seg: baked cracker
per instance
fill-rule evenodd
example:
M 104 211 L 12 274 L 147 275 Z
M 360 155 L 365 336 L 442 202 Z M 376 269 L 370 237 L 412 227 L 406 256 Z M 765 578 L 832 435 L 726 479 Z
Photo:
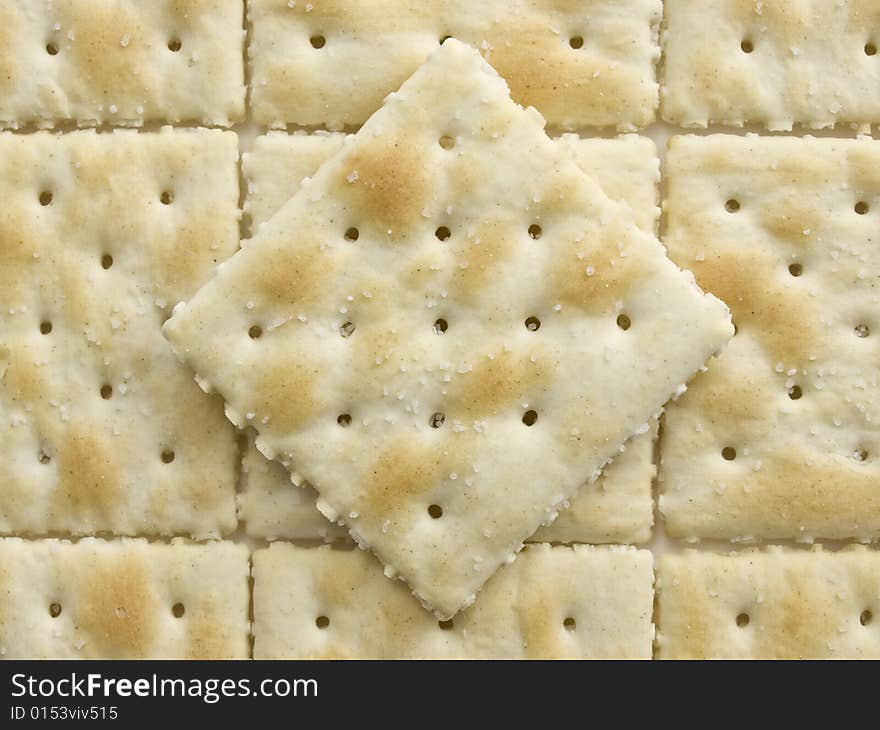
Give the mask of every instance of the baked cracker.
M 257 447 L 268 457 L 286 461 L 297 483 L 306 477 L 321 495 L 317 506 L 329 519 L 343 521 L 359 545 L 372 547 L 392 575 L 404 576 L 422 602 L 446 618 L 473 601 L 477 590 L 584 482 L 593 478 L 631 435 L 649 430 L 648 422 L 733 332 L 726 307 L 673 265 L 655 238 L 637 229 L 627 208 L 610 200 L 543 132 L 543 118 L 510 102 L 505 83 L 472 48 L 450 39 L 318 173 L 189 303 L 179 305 L 164 329 L 180 357 L 195 369 L 201 385 L 223 395 L 231 421 L 258 429 Z
M 634 436 L 594 484 L 584 487 L 550 525 L 541 528 L 529 541 L 607 543 L 641 543 L 650 539 L 653 514 L 651 483 L 656 471 L 653 461 L 653 445 L 656 434 L 656 423 L 650 433 Z M 316 492 L 306 484 L 301 490 L 291 486 L 289 471 L 264 459 L 250 438 L 243 459 L 242 489 L 238 496 L 239 515 L 249 536 L 271 539 L 314 539 L 333 540 L 347 537 L 347 531 L 327 521 L 315 508 Z M 287 134 L 275 132 L 257 137 L 251 151 L 243 154 L 243 170 L 248 192 L 243 207 L 256 231 L 299 189 L 301 182 L 343 146 L 343 133 Z M 594 176 L 608 196 L 629 206 L 640 229 L 655 233 L 659 212 L 658 204 L 659 162 L 653 141 L 643 136 L 627 135 L 616 138 L 583 138 L 567 133 L 558 140 L 582 170 Z

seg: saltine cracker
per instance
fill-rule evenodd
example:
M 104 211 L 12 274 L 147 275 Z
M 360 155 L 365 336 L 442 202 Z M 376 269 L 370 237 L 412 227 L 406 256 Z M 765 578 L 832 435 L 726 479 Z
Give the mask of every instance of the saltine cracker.
M 226 127 L 244 117 L 243 0 L 152 0 L 143 3 L 120 0 L 0 0 L 0 127 L 15 128 L 33 126 L 47 129 L 66 122 L 82 125 L 140 126 L 146 122 L 192 122 Z
M 250 98 L 256 123 L 280 129 L 290 124 L 337 129 L 361 125 L 381 105 L 385 96 L 399 87 L 448 36 L 475 46 L 508 82 L 516 102 L 536 107 L 554 127 L 574 129 L 590 126 L 634 130 L 653 122 L 659 96 L 654 67 L 660 55 L 657 35 L 662 11 L 661 0 L 583 0 L 561 3 L 557 0 L 510 0 L 402 2 L 398 0 L 248 0 L 248 14 L 252 29 L 248 51 L 252 70 Z
M 800 550 L 775 546 L 728 554 L 692 551 L 661 555 L 657 565 L 657 657 L 687 659 L 757 659 L 880 658 L 880 553 L 859 545 L 834 552 L 820 548 Z
M 129 538 L 111 542 L 87 537 L 75 543 L 55 539 L 30 542 L 16 537 L 0 539 L 0 656 L 11 659 L 64 658 L 136 659 L 179 658 L 221 659 L 249 657 L 249 568 L 247 547 L 226 542 L 190 544 L 178 539 L 166 545 Z
M 661 509 L 671 536 L 688 538 L 811 540 L 815 538 L 874 540 L 880 537 L 880 435 L 880 313 L 878 236 L 880 212 L 880 145 L 877 141 L 716 135 L 673 137 L 669 148 L 666 238 L 669 254 L 678 264 L 693 271 L 702 287 L 728 302 L 738 331 L 724 353 L 690 384 L 689 392 L 667 409 L 661 448 Z
M 867 130 L 880 119 L 880 5 L 874 0 L 785 0 L 666 0 L 663 38 L 664 78 L 661 87 L 661 116 L 669 123 L 691 127 L 704 127 L 713 123 L 741 126 L 745 123 L 762 124 L 772 130 L 790 130 L 795 126 L 818 129 L 847 123 Z
M 237 136 L 231 132 L 164 129 L 158 133 L 78 131 L 66 134 L 0 134 L 0 372 L 0 534 L 95 534 L 219 536 L 235 529 L 236 442 L 219 399 L 205 397 L 162 336 L 161 326 L 176 301 L 190 296 L 238 246 Z
M 481 584 L 586 481 L 592 479 L 630 436 L 648 431 L 650 420 L 732 333 L 728 309 L 672 264 L 655 238 L 637 229 L 626 206 L 613 202 L 543 132 L 543 118 L 511 103 L 505 83 L 472 48 L 450 39 L 313 178 L 189 303 L 179 305 L 164 329 L 179 355 L 194 368 L 202 385 L 223 395 L 231 421 L 258 429 L 257 447 L 267 456 L 288 462 L 297 482 L 306 477 L 319 493 L 318 508 L 330 519 L 343 521 L 360 545 L 376 551 L 390 574 L 403 576 L 425 604 L 446 617 L 472 602 Z

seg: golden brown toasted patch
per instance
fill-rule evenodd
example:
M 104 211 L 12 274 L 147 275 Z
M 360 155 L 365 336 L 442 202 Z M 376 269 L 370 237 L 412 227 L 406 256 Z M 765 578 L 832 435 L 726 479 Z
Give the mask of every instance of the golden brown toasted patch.
M 517 406 L 524 399 L 529 402 L 554 374 L 547 358 L 536 357 L 534 363 L 530 358 L 537 348 L 527 352 L 496 350 L 488 356 L 480 356 L 470 371 L 457 374 L 450 384 L 446 401 L 447 416 L 467 422 L 495 416 L 502 411 Z
M 737 367 L 728 363 L 723 356 L 705 372 L 699 373 L 689 387 L 687 398 L 692 407 L 705 415 L 706 420 L 724 426 L 743 421 L 743 429 L 750 422 L 766 422 L 771 415 L 771 404 L 756 382 L 738 373 Z
M 677 595 L 687 596 L 686 603 L 676 603 L 674 607 L 675 615 L 669 618 L 675 620 L 677 628 L 675 639 L 676 643 L 676 650 L 669 658 L 682 658 L 707 659 L 706 651 L 709 646 L 708 641 L 711 634 L 709 622 L 713 619 L 713 608 L 708 599 L 707 592 L 700 578 L 689 571 L 678 570 L 671 576 L 664 576 L 665 580 L 671 581 Z M 664 587 L 660 584 L 659 591 L 661 599 L 657 604 L 655 610 L 655 620 L 660 627 L 665 627 L 664 612 L 666 605 L 662 599 L 664 595 Z
M 443 449 L 427 442 L 414 440 L 409 443 L 402 442 L 387 446 L 365 471 L 365 479 L 361 490 L 363 503 L 370 505 L 370 509 L 390 520 L 402 508 L 412 503 L 413 498 L 429 492 L 436 487 L 446 472 L 444 466 L 448 458 Z
M 254 387 L 253 398 L 258 413 L 269 416 L 271 422 L 290 432 L 298 430 L 303 424 L 311 421 L 325 407 L 318 383 L 320 371 L 317 365 L 307 360 L 298 361 L 276 360 L 259 369 Z
M 342 170 L 340 184 L 346 199 L 351 204 L 351 214 L 361 219 L 358 225 L 375 227 L 379 230 L 387 230 L 393 233 L 388 241 L 397 241 L 424 224 L 421 214 L 426 205 L 432 188 L 428 171 L 429 151 L 423 146 L 410 144 L 398 138 L 386 137 L 376 138 L 373 145 L 361 145 L 352 151 L 349 160 L 351 170 Z M 357 179 L 350 183 L 349 175 L 353 178 L 356 171 Z
M 83 32 L 72 42 L 64 42 L 62 51 L 66 59 L 84 75 L 95 95 L 106 100 L 108 104 L 113 103 L 113 93 L 123 89 L 142 98 L 152 98 L 156 96 L 158 86 L 154 72 L 143 66 L 143 51 L 145 44 L 140 16 L 126 4 L 115 2 L 111 3 L 89 3 L 88 32 Z M 87 19 L 77 18 L 82 12 L 72 4 L 58 8 L 62 27 L 74 27 Z M 129 38 L 126 53 L 119 53 L 120 40 L 125 37 Z
M 614 242 L 629 239 L 620 226 L 613 225 L 587 235 L 583 241 L 572 240 L 553 264 L 547 278 L 546 294 L 547 300 L 577 307 L 590 314 L 605 315 L 613 312 L 618 302 L 625 302 L 627 297 L 644 279 L 652 266 L 643 257 L 649 253 L 636 246 L 621 252 Z
M 63 430 L 60 436 L 60 442 L 55 446 L 58 464 L 58 483 L 55 500 L 58 509 L 65 509 L 82 516 L 87 520 L 98 518 L 105 520 L 110 516 L 122 497 L 123 484 L 116 457 L 109 444 L 88 425 Z
M 499 276 L 499 269 L 515 255 L 516 247 L 513 242 L 523 234 L 508 223 L 497 220 L 487 220 L 468 233 L 457 238 L 453 245 L 455 251 L 450 290 L 454 299 L 460 299 L 463 303 L 472 304 L 478 301 L 481 295 L 490 293 L 493 278 Z
M 259 284 L 259 297 L 277 305 L 294 305 L 305 306 L 314 303 L 323 290 L 322 285 L 328 275 L 327 268 L 332 266 L 319 251 L 320 243 L 309 238 L 295 240 L 290 246 L 277 247 L 267 265 L 253 267 L 252 275 Z
M 753 517 L 755 521 L 764 525 L 760 532 L 783 538 L 787 525 L 813 525 L 826 519 L 835 523 L 857 524 L 861 514 L 872 514 L 880 509 L 880 492 L 877 488 L 877 478 L 868 465 L 858 462 L 845 454 L 835 458 L 817 458 L 806 449 L 792 448 L 774 454 L 772 459 L 765 459 L 759 470 L 750 472 L 740 480 L 730 480 L 731 487 L 739 481 L 748 484 L 748 491 L 741 488 L 728 488 L 719 498 L 719 509 L 723 512 L 730 511 L 736 514 L 748 514 L 759 499 L 762 516 Z M 846 484 L 846 494 L 841 495 L 840 483 Z
M 137 658 L 147 656 L 148 650 L 155 641 L 157 613 L 156 597 L 150 588 L 149 569 L 139 556 L 129 555 L 102 556 L 85 568 L 82 583 L 74 587 L 80 596 L 76 603 L 76 612 L 73 618 L 77 628 L 96 646 L 93 655 L 111 658 Z
M 775 239 L 792 245 L 794 250 L 807 248 L 813 236 L 821 235 L 826 227 L 827 213 L 820 208 L 818 201 L 795 190 L 781 191 L 774 196 L 763 200 L 757 213 L 760 225 Z
M 499 42 L 494 44 L 487 56 L 490 63 L 509 84 L 512 97 L 523 106 L 533 106 L 538 109 L 558 109 L 562 94 L 572 109 L 588 104 L 596 117 L 609 119 L 626 117 L 631 112 L 628 107 L 632 100 L 619 92 L 632 85 L 631 71 L 617 64 L 609 63 L 607 58 L 586 51 L 587 58 L 573 66 L 572 61 L 573 51 L 566 39 L 559 34 L 545 32 L 549 23 L 533 18 L 544 30 L 528 37 L 522 37 L 522 20 L 518 18 L 517 23 L 505 22 L 502 15 L 495 27 L 499 38 L 517 38 L 516 42 Z
M 788 366 L 805 365 L 822 340 L 817 329 L 820 317 L 813 304 L 801 289 L 807 285 L 796 281 L 788 286 L 780 284 L 789 276 L 786 262 L 761 251 L 750 249 L 746 251 L 727 251 L 722 254 L 706 254 L 704 261 L 694 260 L 690 263 L 699 284 L 725 302 L 731 310 L 736 327 L 746 329 L 766 347 L 772 357 Z
M 203 599 L 199 601 L 197 610 L 186 612 L 179 620 L 187 620 L 187 647 L 185 652 L 186 658 L 197 659 L 225 659 L 230 657 L 230 647 L 227 634 L 229 623 L 225 620 L 223 607 Z

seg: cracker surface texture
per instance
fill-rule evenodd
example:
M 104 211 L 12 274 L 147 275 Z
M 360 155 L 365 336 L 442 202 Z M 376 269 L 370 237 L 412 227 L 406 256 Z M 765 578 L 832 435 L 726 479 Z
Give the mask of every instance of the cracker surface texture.
M 880 175 L 880 144 L 876 141 L 715 136 L 673 138 L 669 151 L 666 243 L 671 257 L 681 266 L 694 272 L 701 286 L 729 303 L 738 332 L 721 356 L 693 381 L 687 393 L 667 410 L 662 444 L 660 508 L 671 536 L 739 539 L 763 538 L 809 540 L 816 538 L 876 540 L 880 534 L 880 385 L 877 363 L 880 356 L 880 297 L 876 284 L 880 269 Z
M 651 658 L 653 586 L 652 553 L 629 547 L 551 547 L 545 544 L 529 545 L 514 563 L 503 567 L 486 585 L 476 604 L 449 621 L 440 621 L 418 607 L 402 584 L 386 581 L 380 565 L 365 551 L 299 548 L 281 542 L 254 553 L 254 656 L 261 658 Z
M 661 87 L 661 115 L 665 121 L 682 126 L 705 127 L 711 122 L 739 126 L 748 123 L 762 124 L 773 130 L 791 130 L 794 125 L 819 129 L 847 122 L 867 129 L 880 121 L 880 55 L 876 54 L 880 38 L 880 5 L 874 0 L 789 0 L 782 2 L 751 0 L 666 0 L 663 37 L 665 78 Z
M 249 435 L 242 459 L 242 489 L 237 495 L 238 515 L 248 536 L 260 539 L 322 540 L 329 541 L 350 539 L 347 530 L 326 518 L 316 507 L 318 493 L 307 482 L 297 486 L 291 482 L 291 474 L 279 463 L 267 460 L 256 448 L 253 437 Z
M 551 525 L 539 529 L 529 540 L 553 542 L 640 543 L 649 540 L 653 518 L 651 483 L 656 471 L 653 461 L 653 445 L 656 434 L 656 423 L 650 433 L 634 436 L 594 484 L 587 485 L 570 500 L 570 504 Z M 243 490 L 239 496 L 239 515 L 249 536 L 272 539 L 337 539 L 347 537 L 347 532 L 329 522 L 315 507 L 316 492 L 308 484 L 301 489 L 292 486 L 289 471 L 264 459 L 250 439 L 244 458 Z M 344 135 L 340 133 L 303 134 L 270 133 L 256 138 L 253 149 L 242 157 L 248 193 L 243 207 L 256 231 L 298 190 L 303 179 L 311 177 L 323 163 L 342 147 Z M 659 162 L 653 141 L 631 134 L 614 139 L 583 139 L 568 133 L 558 141 L 581 169 L 594 176 L 608 196 L 629 206 L 640 228 L 654 233 L 659 215 L 658 206 Z
M 235 528 L 236 444 L 219 399 L 205 397 L 160 333 L 175 301 L 192 296 L 221 262 L 238 248 L 237 138 L 232 132 L 164 130 L 157 133 L 75 131 L 65 135 L 0 133 L 0 391 L 0 533 L 25 535 L 113 533 L 131 535 L 218 536 Z
M 570 129 L 593 126 L 631 130 L 652 123 L 659 99 L 654 67 L 660 55 L 657 33 L 663 9 L 660 0 L 584 0 L 562 3 L 557 0 L 515 0 L 404 2 L 397 0 L 319 0 L 292 2 L 285 0 L 249 0 L 248 11 L 252 27 L 249 55 L 252 69 L 251 101 L 257 123 L 279 128 L 292 124 L 340 129 L 361 124 L 381 106 L 385 96 L 398 88 L 448 36 L 477 48 L 509 84 L 514 99 L 523 105 L 536 107 L 552 125 Z
M 657 568 L 657 658 L 817 659 L 822 658 L 855 659 L 880 657 L 880 554 L 861 545 L 833 552 L 820 549 L 800 550 L 773 547 L 726 555 L 691 550 L 659 557 Z
M 223 541 L 199 545 L 175 541 L 169 544 L 151 544 L 145 541 L 126 539 L 114 542 L 86 538 L 74 544 L 59 540 L 26 541 L 18 538 L 0 538 L 0 656 L 7 658 L 87 658 L 118 659 L 167 658 L 245 658 L 249 657 L 248 586 L 248 548 Z
M 0 0 L 0 126 L 50 128 L 66 121 L 82 125 L 139 126 L 146 122 L 191 122 L 227 127 L 244 116 L 243 7 L 241 0 L 152 0 L 143 3 L 120 0 L 64 0 L 40 1 Z
M 269 458 L 279 458 L 320 492 L 318 507 L 329 519 L 343 521 L 360 545 L 372 547 L 392 575 L 404 576 L 424 603 L 445 618 L 471 603 L 483 582 L 586 481 L 593 478 L 631 435 L 648 432 L 650 418 L 733 333 L 728 311 L 720 301 L 703 293 L 668 259 L 655 237 L 639 230 L 626 206 L 612 201 L 543 133 L 543 118 L 510 102 L 505 83 L 473 49 L 450 39 L 384 106 L 187 305 L 181 305 L 164 329 L 179 355 L 194 368 L 202 385 L 223 395 L 231 421 L 258 429 L 257 447 Z

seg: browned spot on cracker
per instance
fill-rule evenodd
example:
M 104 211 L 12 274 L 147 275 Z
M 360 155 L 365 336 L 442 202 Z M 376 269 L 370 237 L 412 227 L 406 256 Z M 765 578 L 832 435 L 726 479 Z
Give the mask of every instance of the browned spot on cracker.
M 15 345 L 4 350 L 3 357 L 0 365 L 6 364 L 2 371 L 2 379 L 0 383 L 9 398 L 20 407 L 35 406 L 40 403 L 42 399 L 51 393 L 48 380 L 49 370 L 45 367 L 40 367 L 36 364 L 40 359 L 37 349 L 24 342 L 10 343 Z
M 323 284 L 335 272 L 335 266 L 330 254 L 322 254 L 319 243 L 310 237 L 300 238 L 305 232 L 299 231 L 296 241 L 291 241 L 289 245 L 275 246 L 271 256 L 264 257 L 262 261 L 254 257 L 244 260 L 249 262 L 249 279 L 258 282 L 258 296 L 271 305 L 296 304 L 301 307 L 313 304 L 325 288 Z
M 223 659 L 230 658 L 234 650 L 229 635 L 229 622 L 224 620 L 223 607 L 219 606 L 205 598 L 200 598 L 195 606 L 186 607 L 186 612 L 181 619 L 187 621 L 186 632 L 186 642 L 185 657 L 193 659 Z
M 0 92 L 5 96 L 9 90 L 15 87 L 18 75 L 17 73 L 26 69 L 15 54 L 8 51 L 0 54 Z M 7 49 L 13 48 L 15 39 L 22 37 L 19 25 L 19 12 L 9 11 L 8 6 L 4 11 L 3 21 L 0 25 L 0 48 Z
M 813 532 L 823 532 L 833 525 L 860 525 L 868 515 L 880 514 L 880 495 L 876 473 L 872 468 L 843 455 L 835 458 L 819 457 L 804 449 L 791 448 L 775 452 L 772 459 L 765 459 L 759 471 L 750 471 L 738 479 L 728 479 L 728 490 L 717 497 L 717 504 L 722 514 L 749 515 L 750 532 L 771 537 L 789 537 L 802 526 Z M 840 488 L 841 483 L 847 485 L 844 493 Z
M 632 70 L 625 64 L 609 63 L 586 51 L 573 63 L 572 51 L 567 42 L 538 17 L 528 21 L 534 30 L 527 35 L 522 32 L 522 20 L 511 18 L 506 21 L 502 15 L 494 25 L 493 35 L 498 38 L 516 38 L 515 42 L 504 41 L 495 43 L 485 55 L 489 62 L 509 84 L 512 98 L 521 105 L 560 111 L 554 116 L 565 116 L 565 104 L 570 108 L 585 107 L 592 109 L 592 115 L 604 118 L 622 118 L 632 113 L 632 100 L 619 93 L 621 87 L 630 88 L 637 87 L 638 82 Z
M 120 501 L 122 486 L 119 468 L 112 448 L 90 423 L 79 426 L 72 425 L 61 432 L 56 448 L 58 467 L 58 483 L 55 501 L 58 510 L 69 510 L 72 514 L 83 516 L 86 520 L 100 517 L 102 523 L 112 519 L 114 511 Z
M 715 613 L 715 607 L 710 604 L 706 587 L 695 572 L 688 570 L 663 570 L 664 581 L 670 584 L 668 588 L 658 586 L 662 597 L 665 590 L 676 597 L 667 606 L 661 597 L 657 621 L 663 621 L 663 614 L 674 607 L 674 614 L 669 617 L 669 631 L 675 631 L 675 642 L 680 650 L 669 658 L 706 658 L 706 654 L 713 651 L 708 638 L 714 633 L 710 630 L 709 619 Z M 686 600 L 681 600 L 681 596 L 687 596 Z
M 810 649 L 815 643 L 815 637 L 819 636 L 826 637 L 837 632 L 838 626 L 831 628 L 822 606 L 827 600 L 827 596 L 823 594 L 827 587 L 812 585 L 811 577 L 793 569 L 786 577 L 780 601 L 774 601 L 772 612 L 768 611 L 765 619 L 762 613 L 762 619 L 771 625 L 765 628 L 768 637 L 772 637 L 772 642 L 761 642 L 764 646 L 764 654 L 778 658 L 791 658 L 815 655 L 815 649 Z M 823 653 L 828 648 L 823 646 Z
M 583 241 L 577 242 L 573 236 L 567 246 L 561 248 L 549 271 L 546 293 L 548 300 L 580 308 L 592 314 L 610 314 L 618 302 L 625 300 L 629 292 L 639 285 L 649 273 L 649 251 L 640 245 L 632 230 L 616 222 L 610 222 L 607 226 L 591 230 L 585 234 Z M 623 251 L 618 247 L 618 243 L 623 243 Z
M 561 619 L 557 618 L 558 609 L 555 602 L 548 601 L 540 587 L 520 593 L 521 604 L 515 608 L 519 621 L 526 657 L 533 658 L 564 656 L 567 652 L 562 644 L 561 627 Z
M 693 259 L 682 263 L 693 270 L 699 284 L 725 302 L 731 310 L 733 318 L 740 330 L 747 327 L 750 333 L 760 341 L 772 358 L 789 366 L 807 362 L 810 355 L 816 352 L 820 338 L 817 326 L 821 316 L 804 291 L 780 285 L 783 277 L 788 276 L 785 262 L 753 248 L 727 251 L 722 254 L 706 255 L 703 261 Z
M 421 213 L 425 208 L 432 190 L 428 151 L 417 145 L 406 144 L 390 138 L 376 137 L 370 144 L 353 151 L 347 158 L 337 181 L 343 197 L 351 205 L 351 215 L 377 228 L 379 236 L 391 230 L 391 241 L 425 225 Z M 348 180 L 355 171 L 358 177 L 353 183 Z
M 393 515 L 420 496 L 432 491 L 447 473 L 443 466 L 447 458 L 442 451 L 426 443 L 413 440 L 409 442 L 399 442 L 386 447 L 365 471 L 362 502 L 370 505 L 371 514 L 384 515 L 391 519 Z
M 324 407 L 318 382 L 320 371 L 319 366 L 304 359 L 274 360 L 255 370 L 256 379 L 250 402 L 254 403 L 256 412 L 269 417 L 273 426 L 281 432 L 291 433 L 296 431 L 304 424 L 313 420 Z
M 452 299 L 474 304 L 479 299 L 481 294 L 490 294 L 492 281 L 501 275 L 501 268 L 516 252 L 516 236 L 524 235 L 508 223 L 497 221 L 487 221 L 474 229 L 470 235 L 453 243 L 455 254 L 450 287 Z
M 78 572 L 76 584 L 70 586 L 70 593 L 82 596 L 76 602 L 72 618 L 77 629 L 89 646 L 92 655 L 110 658 L 141 658 L 148 655 L 155 641 L 157 601 L 148 579 L 149 569 L 140 559 L 127 552 L 124 557 L 100 555 Z
M 734 424 L 740 425 L 743 431 L 747 431 L 750 424 L 770 422 L 772 402 L 766 396 L 766 388 L 762 382 L 756 382 L 727 359 L 723 353 L 706 372 L 698 373 L 688 388 L 686 397 L 687 409 L 691 412 L 704 414 L 707 420 L 727 430 Z
M 230 236 L 229 222 L 226 216 L 218 214 L 215 210 L 208 209 L 200 212 L 189 211 L 185 220 L 181 220 L 175 236 L 163 236 L 155 240 L 151 247 L 157 258 L 153 269 L 157 294 L 168 301 L 176 302 L 189 299 L 203 282 L 207 281 L 214 267 L 230 253 L 229 248 L 218 249 L 210 256 L 211 247 L 238 237 L 236 233 Z
M 821 202 L 811 196 L 789 192 L 784 192 L 761 202 L 758 214 L 760 224 L 775 238 L 802 248 L 814 239 L 815 235 L 823 230 L 827 216 L 820 206 Z
M 449 386 L 446 410 L 447 417 L 458 418 L 465 422 L 484 419 L 510 408 L 517 409 L 522 401 L 531 402 L 548 379 L 548 363 L 539 355 L 534 363 L 527 352 L 505 352 L 501 350 L 494 353 L 492 358 L 482 356 L 469 372 L 455 374 Z
M 12 302 L 19 298 L 27 288 L 26 279 L 29 273 L 39 266 L 39 259 L 34 257 L 40 253 L 39 238 L 33 224 L 23 215 L 15 210 L 12 205 L 0 206 L 0 300 Z
M 103 3 L 90 6 L 88 15 L 84 15 L 75 5 L 61 6 L 55 9 L 58 23 L 64 28 L 76 28 L 76 41 L 62 43 L 61 53 L 65 54 L 65 59 L 83 78 L 94 98 L 102 100 L 104 104 L 113 103 L 118 98 L 156 98 L 159 84 L 158 69 L 147 61 L 151 55 L 145 45 L 145 36 L 139 14 L 122 3 Z M 120 47 L 120 38 L 129 37 L 128 48 Z

